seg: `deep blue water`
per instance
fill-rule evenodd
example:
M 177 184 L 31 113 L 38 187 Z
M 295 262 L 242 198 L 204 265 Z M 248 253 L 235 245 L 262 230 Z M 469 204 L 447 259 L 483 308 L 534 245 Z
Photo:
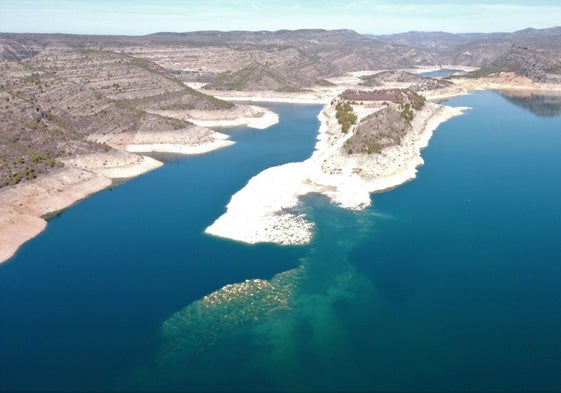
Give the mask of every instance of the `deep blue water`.
M 377 221 L 378 235 L 353 249 L 351 258 L 357 269 L 369 277 L 397 320 L 392 340 L 400 341 L 413 338 L 406 329 L 413 329 L 415 353 L 387 355 L 398 364 L 414 366 L 392 386 L 470 390 L 561 390 L 561 264 L 561 182 L 558 174 L 561 167 L 561 117 L 539 117 L 512 104 L 492 92 L 481 92 L 449 101 L 449 105 L 472 106 L 473 110 L 442 125 L 423 154 L 426 164 L 415 181 L 388 193 L 374 196 L 375 210 L 395 219 Z M 425 358 L 422 373 L 415 366 L 420 358 Z
M 53 220 L 45 232 L 22 248 L 14 260 L 0 266 L 1 348 L 2 389 L 262 390 L 409 390 L 418 391 L 561 390 L 561 238 L 561 181 L 561 117 L 538 117 L 492 91 L 452 99 L 447 104 L 474 108 L 440 126 L 423 155 L 425 163 L 415 180 L 387 193 L 372 196 L 373 206 L 362 212 L 349 212 L 330 205 L 322 196 L 305 197 L 302 208 L 317 225 L 313 242 L 306 247 L 247 246 L 203 235 L 204 228 L 223 212 L 230 196 L 261 170 L 272 165 L 306 158 L 311 152 L 317 128 L 318 107 L 278 105 L 282 123 L 266 131 L 232 130 L 238 145 L 207 155 L 173 162 L 152 173 L 91 197 Z M 255 277 L 270 280 L 267 287 L 262 283 L 238 284 Z
M 296 265 L 303 250 L 269 245 L 249 246 L 204 235 L 203 230 L 223 213 L 231 195 L 244 186 L 250 178 L 269 166 L 309 158 L 317 135 L 319 106 L 276 105 L 272 108 L 280 114 L 282 122 L 264 131 L 241 128 L 229 131 L 237 145 L 208 154 L 172 162 L 159 169 L 110 190 L 100 192 L 66 211 L 49 223 L 47 230 L 21 248 L 15 258 L 0 266 L 0 365 L 0 389 L 11 390 L 17 388 L 38 390 L 63 388 L 97 390 L 112 386 L 114 379 L 152 356 L 158 345 L 160 324 L 174 311 L 226 284 L 256 277 L 266 278 Z

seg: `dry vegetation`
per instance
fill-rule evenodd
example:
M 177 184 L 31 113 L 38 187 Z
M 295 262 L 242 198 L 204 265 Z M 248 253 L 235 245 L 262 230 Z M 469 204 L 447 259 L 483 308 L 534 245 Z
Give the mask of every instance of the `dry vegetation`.
M 376 74 L 363 77 L 361 84 L 362 86 L 373 87 L 383 86 L 388 83 L 393 84 L 397 83 L 405 85 L 408 88 L 416 92 L 434 90 L 446 88 L 452 85 L 452 82 L 447 80 L 425 77 L 420 76 L 415 74 L 403 71 L 395 71 L 390 70 L 386 71 L 383 71 Z
M 421 110 L 425 103 L 425 99 L 413 91 L 404 89 L 387 89 L 374 91 L 346 91 L 341 95 L 343 99 L 363 102 L 368 101 L 382 102 L 383 108 L 366 117 L 358 124 L 354 133 L 347 141 L 343 147 L 348 154 L 380 154 L 384 148 L 400 144 L 404 135 L 411 130 L 411 123 L 417 111 Z
M 207 32 L 180 34 L 166 33 L 140 37 L 19 34 L 0 34 L 0 117 L 0 186 L 15 184 L 38 176 L 62 164 L 59 158 L 111 149 L 105 143 L 121 133 L 134 134 L 143 131 L 165 131 L 189 128 L 189 123 L 152 114 L 156 112 L 170 110 L 222 110 L 232 108 L 232 104 L 194 90 L 185 85 L 185 81 L 210 82 L 212 89 L 300 91 L 330 76 L 339 75 L 352 68 L 370 68 L 402 65 L 410 66 L 415 56 L 425 59 L 421 50 L 412 57 L 399 48 L 381 44 L 351 31 L 304 30 L 292 32 Z
M 211 89 L 300 91 L 317 86 L 329 86 L 328 78 L 356 70 L 410 68 L 421 65 L 450 64 L 485 67 L 473 76 L 478 77 L 508 70 L 540 82 L 561 82 L 561 28 L 541 30 L 529 29 L 513 33 L 485 34 L 408 33 L 400 35 L 369 38 L 349 30 L 307 30 L 267 32 L 225 32 L 161 33 L 141 37 L 20 34 L 0 34 L 0 187 L 36 177 L 61 165 L 58 158 L 110 149 L 104 142 L 121 133 L 134 133 L 140 130 L 161 131 L 190 128 L 188 123 L 148 113 L 166 110 L 225 110 L 234 105 L 186 87 L 185 82 L 207 83 Z M 385 71 L 362 79 L 363 86 L 382 87 L 386 84 L 400 83 L 407 91 L 345 92 L 342 97 L 347 101 L 387 101 L 387 108 L 379 116 L 379 125 L 372 119 L 358 126 L 361 135 L 368 135 L 366 128 L 385 127 L 395 119 L 395 135 L 412 120 L 422 100 L 413 93 L 448 87 L 449 81 L 422 77 L 401 71 Z M 353 136 L 349 146 L 352 151 L 374 151 L 397 138 L 381 137 L 366 147 Z M 353 123 L 352 112 L 342 107 L 339 118 L 346 131 Z
M 347 133 L 352 125 L 356 124 L 357 117 L 353 110 L 352 106 L 349 102 L 342 100 L 344 101 L 339 101 L 336 105 L 336 117 L 338 121 L 342 128 L 342 132 Z
M 561 27 L 554 27 L 546 29 L 536 29 L 530 28 L 510 33 L 495 33 L 485 34 L 481 33 L 455 34 L 439 32 L 413 32 L 383 36 L 372 37 L 394 45 L 400 44 L 432 52 L 436 63 L 482 67 L 483 71 L 475 73 L 474 77 L 490 75 L 500 72 L 514 72 L 518 75 L 528 77 L 534 82 L 561 83 Z
M 209 110 L 229 108 L 233 105 L 190 89 L 163 68 L 147 60 L 101 50 L 50 50 L 25 60 L 0 62 L 0 118 L 0 186 L 12 185 L 27 180 L 31 180 L 55 167 L 61 167 L 60 158 L 80 154 L 110 150 L 103 142 L 112 136 L 125 132 L 133 133 L 142 130 L 165 131 L 191 127 L 187 122 L 146 113 L 146 110 L 188 108 Z
M 183 81 L 212 83 L 214 89 L 279 90 L 309 88 L 323 78 L 341 75 L 350 70 L 367 69 L 401 68 L 432 63 L 431 55 L 425 51 L 379 42 L 349 30 L 326 31 L 322 30 L 303 30 L 291 31 L 283 30 L 275 32 L 223 32 L 161 33 L 140 37 L 105 36 L 101 37 L 64 35 L 0 34 L 0 51 L 14 59 L 22 59 L 53 49 L 105 50 L 118 54 L 126 54 L 138 59 L 144 59 L 156 64 Z

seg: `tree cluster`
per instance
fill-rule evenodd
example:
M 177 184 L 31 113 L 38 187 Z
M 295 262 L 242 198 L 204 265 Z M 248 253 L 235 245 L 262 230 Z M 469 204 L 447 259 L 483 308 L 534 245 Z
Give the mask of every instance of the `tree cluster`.
M 357 116 L 355 115 L 351 105 L 347 102 L 343 101 L 344 102 L 338 102 L 336 106 L 336 117 L 339 123 L 342 127 L 342 132 L 347 133 L 351 126 L 355 124 L 357 120 Z

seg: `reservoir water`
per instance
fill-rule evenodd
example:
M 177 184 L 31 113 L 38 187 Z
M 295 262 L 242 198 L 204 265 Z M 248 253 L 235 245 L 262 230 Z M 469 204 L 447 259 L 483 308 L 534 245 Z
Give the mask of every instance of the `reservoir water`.
M 242 128 L 230 131 L 237 145 L 203 156 L 169 162 L 165 167 L 92 197 L 54 218 L 44 233 L 24 246 L 12 260 L 0 266 L 0 390 L 269 390 L 367 390 L 561 390 L 561 238 L 561 181 L 561 116 L 555 115 L 555 99 L 507 98 L 493 92 L 480 92 L 447 101 L 448 105 L 474 108 L 440 126 L 423 155 L 426 163 L 414 181 L 389 192 L 372 196 L 373 207 L 359 212 L 341 210 L 315 194 L 305 197 L 301 207 L 316 224 L 313 242 L 304 247 L 250 246 L 203 235 L 204 229 L 223 212 L 228 199 L 254 175 L 272 165 L 305 159 L 312 151 L 318 125 L 319 106 L 274 105 L 282 122 L 264 132 Z M 549 106 L 540 112 L 540 100 Z
M 462 70 L 456 69 L 443 68 L 436 70 L 432 71 L 428 71 L 419 73 L 420 76 L 427 77 L 445 77 L 449 75 L 451 75 L 458 72 L 462 72 Z

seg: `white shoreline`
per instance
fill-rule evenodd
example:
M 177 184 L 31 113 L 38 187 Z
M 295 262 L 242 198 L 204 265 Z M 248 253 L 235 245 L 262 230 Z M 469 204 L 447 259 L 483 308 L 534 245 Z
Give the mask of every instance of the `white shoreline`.
M 75 168 L 67 168 L 63 170 L 46 176 L 31 182 L 21 184 L 9 189 L 0 190 L 0 263 L 10 259 L 22 244 L 39 234 L 46 227 L 47 223 L 43 217 L 53 214 L 66 208 L 94 193 L 109 187 L 113 183 L 110 179 L 86 170 Z
M 265 91 L 224 91 L 204 90 L 205 93 L 213 95 L 220 99 L 238 102 L 258 102 L 281 103 L 304 104 L 325 104 L 331 101 L 340 91 L 335 92 L 333 88 L 329 88 L 307 92 L 288 93 Z
M 187 155 L 197 155 L 206 153 L 233 145 L 235 142 L 225 139 L 223 140 L 217 140 L 213 142 L 197 145 L 167 144 L 169 143 L 149 144 L 131 144 L 127 145 L 126 150 L 133 153 L 167 153 Z
M 92 140 L 106 143 L 114 148 L 106 153 L 95 153 L 59 159 L 66 165 L 62 169 L 25 183 L 0 189 L 0 263 L 7 261 L 15 254 L 21 245 L 41 233 L 48 226 L 45 218 L 69 207 L 93 194 L 110 187 L 115 179 L 130 179 L 160 167 L 163 163 L 153 158 L 136 153 L 156 152 L 189 155 L 202 154 L 233 145 L 228 135 L 216 132 L 206 127 L 194 125 L 187 128 L 173 131 L 163 131 L 128 133 L 113 135 L 91 135 Z M 222 116 L 231 118 L 223 121 L 214 119 L 208 120 L 208 124 L 219 126 L 247 125 L 254 128 L 264 129 L 278 122 L 278 115 L 268 109 L 252 106 L 242 106 L 231 113 L 223 112 L 195 113 L 201 117 L 213 117 Z M 179 118 L 186 116 L 182 111 L 164 114 Z
M 166 153 L 188 155 L 197 155 L 206 153 L 233 145 L 236 142 L 230 141 L 222 141 L 220 142 L 212 143 L 195 146 L 172 144 L 128 144 L 126 150 L 133 153 Z
M 228 110 L 216 110 L 212 111 L 192 110 L 165 110 L 151 111 L 151 113 L 174 118 L 190 122 L 197 126 L 210 128 L 215 127 L 235 127 L 244 125 L 251 128 L 264 129 L 278 123 L 279 119 L 278 114 L 267 108 L 253 105 L 237 105 L 234 109 Z M 235 101 L 255 101 L 250 98 L 248 99 Z
M 76 168 L 91 172 L 110 179 L 126 179 L 136 177 L 160 167 L 163 163 L 150 157 L 135 154 L 131 154 L 123 151 L 111 151 L 107 153 L 98 153 L 83 155 L 71 158 L 67 158 L 61 159 L 65 166 L 71 168 Z
M 227 207 L 227 212 L 206 229 L 207 233 L 250 243 L 271 242 L 282 244 L 302 244 L 310 242 L 313 226 L 301 215 L 285 211 L 296 207 L 299 197 L 311 192 L 318 192 L 328 196 L 333 202 L 347 208 L 360 209 L 370 204 L 370 193 L 391 189 L 414 178 L 417 167 L 423 163 L 419 151 L 427 145 L 433 132 L 442 122 L 461 113 L 461 108 L 446 108 L 437 115 L 428 117 L 417 140 L 412 140 L 407 160 L 403 161 L 398 151 L 384 151 L 381 157 L 388 163 L 406 163 L 396 171 L 390 171 L 376 160 L 358 155 L 342 157 L 336 151 L 345 141 L 336 136 L 338 126 L 329 112 L 329 102 L 346 88 L 356 88 L 357 72 L 349 75 L 331 79 L 338 83 L 334 86 L 303 93 L 261 92 L 214 92 L 218 97 L 232 101 L 269 102 L 304 104 L 326 104 L 319 116 L 321 122 L 316 149 L 309 160 L 267 169 L 250 180 L 247 186 L 234 195 Z M 90 135 L 91 140 L 107 143 L 119 151 L 68 158 L 61 160 L 67 164 L 65 168 L 30 182 L 0 189 L 0 263 L 10 259 L 21 245 L 41 232 L 47 226 L 44 217 L 65 209 L 92 194 L 109 187 L 114 179 L 133 178 L 163 165 L 160 161 L 133 153 L 162 152 L 185 154 L 201 154 L 232 145 L 227 135 L 203 127 L 172 131 Z M 279 121 L 266 108 L 242 106 L 233 111 L 158 111 L 163 115 L 215 126 L 227 126 L 247 124 L 256 128 L 264 128 Z M 482 89 L 511 89 L 519 91 L 560 91 L 561 86 L 531 83 L 521 78 L 502 73 L 499 77 L 455 81 L 454 87 L 442 92 L 424 92 L 428 99 L 444 99 Z M 357 175 L 357 168 L 370 167 L 369 179 Z M 369 111 L 360 110 L 359 116 L 365 116 Z M 363 71 L 371 74 L 377 71 Z
M 321 122 L 316 148 L 311 157 L 303 162 L 291 163 L 267 169 L 251 179 L 248 184 L 233 196 L 227 206 L 227 211 L 204 231 L 209 234 L 249 243 L 268 242 L 280 244 L 305 244 L 311 241 L 313 225 L 302 216 L 286 211 L 296 207 L 301 196 L 314 192 L 326 195 L 334 203 L 342 207 L 352 209 L 363 209 L 370 204 L 370 194 L 393 188 L 415 178 L 418 166 L 423 164 L 420 152 L 428 143 L 435 129 L 443 122 L 462 113 L 462 109 L 427 103 L 422 111 L 418 113 L 412 124 L 413 129 L 406 137 L 400 146 L 390 147 L 375 157 L 363 154 L 347 155 L 341 152 L 342 146 L 353 133 L 343 134 L 334 116 L 335 111 L 332 105 L 327 104 L 318 116 Z M 361 174 L 357 174 L 360 168 Z
M 193 124 L 206 127 L 233 127 L 246 125 L 248 127 L 258 129 L 265 129 L 279 122 L 279 118 L 277 114 L 272 112 L 263 114 L 261 117 L 248 118 L 244 118 L 229 120 L 205 120 L 189 119 Z

